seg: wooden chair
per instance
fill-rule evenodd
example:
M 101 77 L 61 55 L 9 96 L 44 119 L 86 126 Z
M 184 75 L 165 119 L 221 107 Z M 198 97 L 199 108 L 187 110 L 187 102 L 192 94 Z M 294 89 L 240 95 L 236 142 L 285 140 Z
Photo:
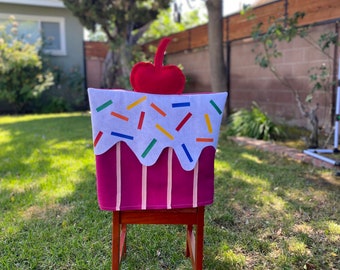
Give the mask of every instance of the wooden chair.
M 88 89 L 90 103 L 94 150 L 96 159 L 97 192 L 100 209 L 113 212 L 112 229 L 112 269 L 117 270 L 126 251 L 127 224 L 181 224 L 187 226 L 186 247 L 186 256 L 191 258 L 193 270 L 202 270 L 203 257 L 204 206 L 213 203 L 214 191 L 214 160 L 222 114 L 227 95 L 227 93 L 213 93 L 185 95 L 158 95 L 121 90 L 109 91 L 101 89 Z
M 187 226 L 186 239 L 186 256 L 191 258 L 192 266 L 193 270 L 201 270 L 203 266 L 203 246 L 204 224 L 204 207 L 199 207 L 195 208 L 176 209 L 166 210 L 144 210 L 122 211 L 114 211 L 112 219 L 112 270 L 118 270 L 122 259 L 126 252 L 126 244 L 127 224 L 182 224 Z M 194 227 L 196 227 L 196 234 L 194 231 Z

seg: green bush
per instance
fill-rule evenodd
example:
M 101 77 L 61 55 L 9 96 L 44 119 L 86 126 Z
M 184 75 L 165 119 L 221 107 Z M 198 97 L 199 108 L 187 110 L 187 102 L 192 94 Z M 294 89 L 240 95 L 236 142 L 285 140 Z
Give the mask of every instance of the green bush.
M 227 129 L 226 134 L 230 136 L 242 136 L 264 140 L 275 140 L 281 138 L 285 136 L 283 130 L 279 126 L 272 122 L 268 115 L 261 111 L 260 107 L 254 102 L 251 110 L 242 109 L 230 115 L 228 121 L 228 125 Z
M 46 113 L 75 111 L 80 110 L 84 110 L 88 109 L 87 98 L 84 91 L 84 78 L 82 75 L 78 66 L 72 66 L 69 70 L 65 70 L 57 66 L 53 65 L 53 67 L 49 62 L 50 68 L 53 72 L 54 78 L 54 84 L 49 90 L 44 92 L 40 98 L 40 112 Z
M 0 99 L 4 99 L 14 106 L 16 113 L 21 113 L 26 111 L 29 104 L 41 93 L 52 85 L 53 85 L 53 77 L 52 73 L 44 69 L 42 57 L 40 52 L 41 44 L 39 41 L 33 44 L 28 43 L 25 38 L 18 35 L 17 31 L 18 23 L 16 22 L 14 17 L 10 17 L 8 21 L 0 25 Z

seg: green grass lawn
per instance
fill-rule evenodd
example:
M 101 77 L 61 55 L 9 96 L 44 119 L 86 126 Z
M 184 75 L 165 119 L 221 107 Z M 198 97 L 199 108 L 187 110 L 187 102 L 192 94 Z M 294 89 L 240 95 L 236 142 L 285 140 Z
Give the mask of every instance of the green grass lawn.
M 95 180 L 95 169 L 91 135 L 91 126 L 89 114 L 64 114 L 13 116 L 0 116 L 0 269 L 110 269 L 111 257 L 111 213 L 100 211 L 97 204 Z M 218 270 L 235 269 L 340 269 L 340 181 L 333 176 L 333 171 L 321 170 L 249 148 L 235 145 L 221 137 L 216 159 L 215 204 L 206 208 L 204 259 L 204 269 Z M 190 261 L 185 258 L 185 228 L 181 226 L 134 225 L 130 227 L 128 238 L 128 255 L 122 265 L 122 269 L 191 269 Z

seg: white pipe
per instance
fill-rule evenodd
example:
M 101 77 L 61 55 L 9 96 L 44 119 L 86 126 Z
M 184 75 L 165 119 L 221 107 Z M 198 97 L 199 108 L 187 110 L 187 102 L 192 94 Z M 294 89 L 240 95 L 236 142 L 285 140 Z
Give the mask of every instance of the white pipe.
M 334 165 L 337 163 L 336 161 L 326 157 L 320 155 L 316 153 L 314 153 L 309 150 L 304 150 L 304 153 L 311 156 L 315 158 L 317 158 L 321 160 L 331 164 Z
M 336 105 L 336 109 L 335 113 L 337 117 L 338 116 L 340 112 L 340 84 L 339 86 L 340 78 L 340 60 L 339 58 L 338 75 L 338 79 L 337 83 L 338 85 L 337 90 Z M 338 148 L 338 144 L 339 128 L 339 122 L 336 118 L 335 124 L 334 139 L 334 149 L 336 149 Z
M 334 149 L 336 149 L 338 148 L 338 144 L 339 128 L 339 121 L 336 119 L 335 122 L 334 140 Z M 340 111 L 340 87 L 337 87 L 337 91 L 336 106 L 336 112 L 335 110 L 336 118 L 339 115 Z M 340 67 L 339 69 L 339 74 L 340 72 Z M 340 74 L 339 75 L 340 77 Z M 340 81 L 340 78 L 339 79 Z
M 323 153 L 328 154 L 326 153 L 333 154 L 334 152 L 334 150 L 332 149 L 309 149 L 305 150 L 308 151 L 316 153 Z

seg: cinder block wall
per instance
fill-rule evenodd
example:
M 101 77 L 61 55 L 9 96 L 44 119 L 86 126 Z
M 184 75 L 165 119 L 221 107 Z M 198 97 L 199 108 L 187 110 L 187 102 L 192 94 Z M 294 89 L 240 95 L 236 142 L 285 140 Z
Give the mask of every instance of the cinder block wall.
M 240 108 L 249 108 L 254 101 L 276 121 L 309 128 L 308 121 L 299 110 L 295 96 L 292 90 L 288 87 L 284 85 L 267 69 L 261 68 L 254 63 L 255 54 L 251 52 L 255 45 L 253 41 L 244 41 L 232 42 L 231 49 L 230 103 L 232 110 L 236 110 Z M 332 91 L 324 92 L 320 91 L 315 95 L 313 100 L 310 104 L 305 101 L 307 95 L 310 91 L 312 86 L 309 77 L 308 71 L 314 67 L 319 67 L 324 64 L 333 69 L 333 61 L 329 59 L 306 41 L 300 38 L 296 38 L 292 42 L 288 43 L 284 42 L 280 43 L 278 48 L 282 53 L 282 57 L 278 58 L 274 63 L 278 73 L 292 85 L 297 91 L 304 106 L 311 108 L 315 108 L 316 104 L 319 104 L 318 115 L 321 127 L 327 130 L 330 128 L 332 104 Z M 314 27 L 312 35 L 315 40 L 323 33 L 334 30 L 334 24 L 329 25 Z M 334 55 L 334 47 L 329 50 L 330 55 Z
M 230 87 L 229 91 L 230 105 L 230 110 L 235 111 L 241 108 L 250 108 L 255 101 L 274 121 L 288 124 L 298 126 L 309 128 L 308 119 L 304 117 L 298 108 L 294 94 L 289 88 L 285 86 L 267 69 L 263 69 L 255 64 L 255 55 L 252 50 L 256 44 L 250 38 L 231 42 L 230 47 Z M 332 124 L 331 113 L 334 109 L 332 95 L 335 94 L 331 91 L 325 93 L 320 91 L 315 96 L 311 104 L 306 103 L 305 99 L 311 88 L 308 71 L 310 68 L 319 66 L 325 64 L 332 68 L 333 62 L 326 57 L 303 39 L 297 38 L 289 43 L 281 42 L 278 48 L 282 53 L 282 57 L 276 59 L 275 64 L 280 75 L 287 79 L 298 92 L 304 106 L 310 106 L 314 107 L 317 102 L 319 105 L 318 113 L 320 128 L 329 131 Z M 180 64 L 184 67 L 183 71 L 188 80 L 185 92 L 199 92 L 210 91 L 210 71 L 208 50 L 206 46 L 203 48 L 170 54 L 167 55 L 167 62 L 173 64 Z M 312 35 L 315 40 L 323 33 L 330 31 L 334 31 L 335 23 L 314 27 Z M 330 54 L 334 56 L 334 48 L 329 49 Z
M 207 47 L 203 47 L 192 51 L 188 51 L 177 53 L 171 54 L 166 57 L 166 62 L 170 64 L 180 64 L 183 68 L 183 72 L 185 75 L 187 80 L 185 90 L 185 92 L 207 92 L 211 90 L 210 79 L 209 53 Z

